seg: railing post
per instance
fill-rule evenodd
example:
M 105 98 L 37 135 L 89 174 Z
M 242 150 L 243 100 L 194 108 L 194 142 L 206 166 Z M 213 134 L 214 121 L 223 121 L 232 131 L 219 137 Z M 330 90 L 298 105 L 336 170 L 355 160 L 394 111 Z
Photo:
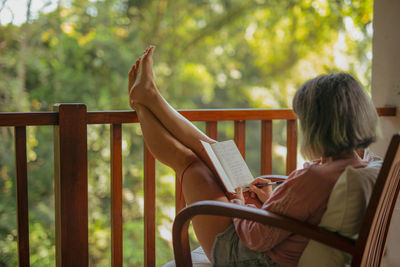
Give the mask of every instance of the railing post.
M 207 121 L 206 124 L 206 135 L 215 140 L 217 140 L 217 138 L 218 126 L 217 121 Z
M 295 120 L 287 120 L 287 148 L 286 169 L 286 174 L 288 175 L 297 168 L 297 121 Z
M 261 123 L 261 173 L 259 174 L 263 175 L 268 174 L 272 174 L 272 120 L 262 120 Z
M 145 144 L 144 147 L 144 200 L 144 224 L 145 230 L 144 234 L 145 266 L 148 267 L 154 267 L 156 262 L 155 261 L 155 210 L 155 160 Z
M 26 147 L 26 126 L 19 126 L 15 128 L 15 147 L 16 169 L 17 195 L 17 212 L 18 234 L 18 249 L 19 267 L 26 267 L 30 266 L 29 241 L 29 231 L 28 198 L 27 164 Z
M 246 137 L 245 133 L 246 134 L 245 130 L 246 122 L 245 120 L 242 120 L 238 121 L 234 121 L 234 140 L 238 148 L 238 149 L 245 160 L 245 153 L 246 147 L 245 148 Z
M 122 128 L 121 124 L 112 124 L 111 127 L 110 139 L 111 151 L 111 213 L 111 265 L 113 267 L 123 267 L 123 238 L 122 203 Z
M 87 138 L 86 115 L 86 106 L 83 104 L 56 104 L 53 109 L 59 112 L 59 125 L 54 127 L 54 137 L 55 205 L 56 237 L 56 267 L 75 266 L 88 266 L 88 197 L 87 174 Z

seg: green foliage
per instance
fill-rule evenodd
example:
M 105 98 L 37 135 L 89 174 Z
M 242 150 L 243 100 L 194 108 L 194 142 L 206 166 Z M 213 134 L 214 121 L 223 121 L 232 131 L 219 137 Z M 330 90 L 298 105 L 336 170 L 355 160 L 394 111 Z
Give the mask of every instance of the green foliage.
M 0 25 L 0 112 L 25 111 L 49 111 L 54 103 L 69 102 L 85 103 L 90 110 L 128 109 L 126 75 L 131 65 L 149 43 L 156 45 L 155 70 L 157 84 L 165 97 L 175 108 L 289 108 L 296 88 L 307 79 L 324 72 L 340 69 L 355 74 L 369 90 L 370 83 L 372 23 L 372 0 L 364 1 L 293 0 L 289 1 L 265 0 L 157 0 L 105 0 L 101 1 L 73 0 L 69 6 L 61 6 L 49 13 L 41 13 L 37 18 L 21 25 Z M 51 127 L 29 127 L 27 136 L 29 177 L 29 211 L 32 266 L 54 266 L 55 255 L 54 240 L 53 148 Z M 89 237 L 91 266 L 110 266 L 110 230 L 109 126 L 94 125 L 88 128 L 89 198 Z M 140 128 L 136 125 L 123 125 L 123 169 L 124 263 L 128 266 L 143 266 L 143 147 Z M 0 266 L 13 266 L 17 264 L 15 183 L 12 129 L 0 127 Z M 175 178 L 172 170 L 160 164 L 157 168 L 157 266 L 173 258 L 170 235 L 174 211 Z M 259 173 L 260 124 L 249 121 L 247 131 L 247 160 L 255 176 Z M 285 171 L 284 163 L 286 130 L 284 122 L 274 122 L 274 147 L 273 171 L 282 175 Z M 220 139 L 233 138 L 233 129 L 231 121 L 218 124 Z M 192 234 L 192 243 L 197 244 Z

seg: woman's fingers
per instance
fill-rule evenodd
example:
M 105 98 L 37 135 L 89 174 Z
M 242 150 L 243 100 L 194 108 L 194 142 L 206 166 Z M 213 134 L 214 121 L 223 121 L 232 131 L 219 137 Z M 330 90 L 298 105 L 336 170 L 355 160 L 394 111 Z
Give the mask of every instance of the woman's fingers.
M 252 184 L 249 190 L 250 190 L 250 191 L 255 193 L 258 197 L 261 195 L 265 195 L 266 193 L 261 189 L 253 185 Z
M 243 201 L 244 203 L 244 197 L 242 188 L 239 187 L 235 189 L 236 197 L 236 199 L 239 199 Z
M 242 188 L 239 187 L 235 189 L 236 194 L 243 194 Z
M 261 189 L 255 186 L 256 185 L 251 185 L 249 190 L 252 192 L 254 192 L 262 203 L 264 203 L 269 197 L 272 190 L 271 191 L 269 190 Z M 266 186 L 269 187 L 271 186 Z
M 229 200 L 235 199 L 236 197 L 236 195 L 234 193 L 226 192 L 226 195 Z
M 271 180 L 258 177 L 259 178 L 257 178 L 252 182 L 250 183 L 254 185 L 258 184 L 262 184 L 269 183 L 271 182 Z

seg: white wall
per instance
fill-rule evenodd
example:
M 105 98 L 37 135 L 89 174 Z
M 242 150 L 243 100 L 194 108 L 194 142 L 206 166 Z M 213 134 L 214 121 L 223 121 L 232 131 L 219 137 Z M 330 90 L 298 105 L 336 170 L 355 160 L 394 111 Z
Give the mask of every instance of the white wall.
M 371 149 L 377 154 L 383 156 L 386 150 L 391 137 L 395 133 L 400 133 L 400 13 L 400 0 L 375 0 L 374 5 L 374 14 L 373 23 L 374 27 L 373 44 L 372 79 L 372 97 L 376 107 L 394 106 L 397 107 L 397 117 L 381 117 L 382 137 Z M 399 201 L 394 214 L 387 243 L 387 254 L 385 260 L 385 266 L 400 266 L 400 201 Z
M 373 23 L 374 27 L 373 44 L 372 77 L 372 96 L 375 106 L 379 107 L 392 106 L 396 106 L 398 109 L 396 117 L 387 117 L 381 118 L 381 124 L 383 132 L 383 138 L 377 142 L 377 144 L 373 146 L 373 150 L 377 153 L 383 156 L 392 135 L 397 132 L 400 132 L 400 0 L 376 0 L 374 4 L 374 16 Z

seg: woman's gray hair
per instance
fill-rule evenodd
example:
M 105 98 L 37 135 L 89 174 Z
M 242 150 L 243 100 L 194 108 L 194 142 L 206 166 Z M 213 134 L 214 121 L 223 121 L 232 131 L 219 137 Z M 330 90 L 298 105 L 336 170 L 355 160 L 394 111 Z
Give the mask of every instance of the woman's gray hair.
M 299 119 L 302 134 L 301 149 L 302 154 L 308 159 L 313 159 L 321 157 L 329 157 L 354 150 L 368 147 L 372 143 L 377 139 L 378 116 L 375 108 L 371 100 L 366 94 L 358 81 L 350 75 L 345 73 L 333 73 L 319 76 L 304 83 L 297 91 L 293 100 L 293 108 Z

